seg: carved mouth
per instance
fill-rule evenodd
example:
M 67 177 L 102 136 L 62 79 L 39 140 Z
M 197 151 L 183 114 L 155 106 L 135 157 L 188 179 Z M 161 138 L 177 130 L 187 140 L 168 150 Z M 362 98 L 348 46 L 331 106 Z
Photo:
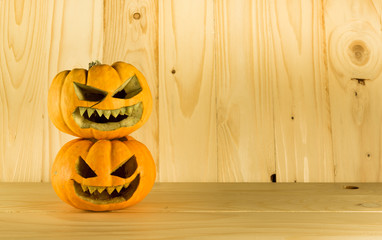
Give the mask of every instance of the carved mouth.
M 74 188 L 77 195 L 81 198 L 89 202 L 96 204 L 103 204 L 118 203 L 126 201 L 130 199 L 137 189 L 140 181 L 140 174 L 138 174 L 132 182 L 123 185 L 113 186 L 90 186 L 81 184 L 73 180 L 74 184 Z
M 77 125 L 81 128 L 92 128 L 97 130 L 106 131 L 110 131 L 115 130 L 122 127 L 129 127 L 134 125 L 142 118 L 143 108 L 142 101 L 134 105 L 111 110 L 99 109 L 88 107 L 77 107 L 72 115 Z

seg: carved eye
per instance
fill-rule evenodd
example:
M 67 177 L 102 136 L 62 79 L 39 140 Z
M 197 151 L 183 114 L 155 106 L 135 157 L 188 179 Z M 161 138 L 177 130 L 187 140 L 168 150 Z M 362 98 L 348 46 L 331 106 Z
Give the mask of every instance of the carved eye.
M 107 93 L 107 92 L 93 87 L 76 82 L 73 82 L 74 86 L 74 89 L 76 94 L 79 99 L 79 100 L 97 102 L 101 101 L 106 97 Z
M 77 166 L 77 173 L 84 178 L 90 178 L 98 176 L 96 174 L 82 158 L 80 155 Z
M 113 95 L 114 98 L 124 99 L 128 99 L 133 97 L 135 96 L 142 91 L 142 88 L 140 84 L 136 75 L 134 75 L 123 83 L 115 92 Z
M 127 178 L 133 175 L 137 168 L 138 167 L 135 155 L 134 155 L 119 167 L 111 173 L 111 175 L 123 178 Z

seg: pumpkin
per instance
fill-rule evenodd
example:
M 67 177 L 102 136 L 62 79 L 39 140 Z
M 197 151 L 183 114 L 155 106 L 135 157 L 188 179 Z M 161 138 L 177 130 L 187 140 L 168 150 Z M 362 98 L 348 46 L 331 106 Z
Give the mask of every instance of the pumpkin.
M 108 139 L 114 139 L 123 137 L 128 135 L 140 127 L 147 121 L 152 109 L 152 96 L 147 82 L 143 74 L 130 64 L 122 62 L 116 62 L 110 66 L 103 64 L 98 64 L 91 66 L 89 70 L 83 69 L 76 69 L 64 71 L 57 74 L 53 80 L 48 93 L 48 113 L 51 120 L 58 129 L 66 133 L 83 138 Z
M 154 183 L 156 174 L 155 165 L 152 157 L 145 145 L 128 136 L 122 139 L 104 140 L 75 139 L 65 144 L 58 153 L 52 167 L 51 178 L 52 186 L 59 197 L 65 202 L 79 209 L 97 211 L 105 211 L 121 209 L 135 204 L 142 200 L 150 191 Z

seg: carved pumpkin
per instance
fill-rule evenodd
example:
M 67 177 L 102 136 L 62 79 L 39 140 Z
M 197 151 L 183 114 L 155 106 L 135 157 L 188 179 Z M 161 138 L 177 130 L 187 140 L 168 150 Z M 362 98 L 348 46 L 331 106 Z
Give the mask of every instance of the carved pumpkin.
M 85 139 L 76 139 L 69 142 L 62 147 L 58 154 L 52 167 L 52 185 L 55 191 L 60 198 L 67 203 L 79 209 L 97 211 L 104 211 L 120 209 L 133 205 L 142 200 L 150 191 L 154 183 L 156 174 L 154 161 L 149 151 L 144 144 L 140 143 L 130 136 L 125 139 L 119 140 L 103 140 L 93 141 Z
M 152 98 L 150 90 L 145 78 L 134 66 L 123 62 L 116 62 L 110 66 L 102 64 L 91 66 L 89 70 L 81 69 L 76 69 L 61 72 L 55 76 L 48 93 L 48 111 L 50 119 L 59 130 L 72 135 L 85 138 L 106 139 L 111 139 L 120 138 L 128 135 L 140 127 L 147 121 L 152 109 Z

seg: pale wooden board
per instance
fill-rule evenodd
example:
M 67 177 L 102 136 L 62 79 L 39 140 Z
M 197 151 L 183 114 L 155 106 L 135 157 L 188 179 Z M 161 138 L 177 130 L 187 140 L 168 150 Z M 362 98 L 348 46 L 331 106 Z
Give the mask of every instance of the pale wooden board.
M 72 1 L 41 1 L 37 2 L 23 1 L 0 1 L 0 27 L 1 37 L 0 46 L 2 50 L 0 54 L 0 83 L 0 133 L 0 181 L 49 181 L 50 166 L 61 145 L 71 138 L 58 132 L 48 119 L 46 103 L 49 84 L 56 73 L 65 69 L 81 66 L 86 66 L 89 60 L 100 53 L 99 48 L 102 41 L 102 1 L 83 1 L 79 3 Z
M 330 182 L 334 180 L 334 172 L 331 133 L 330 111 L 327 73 L 325 59 L 325 36 L 322 18 L 323 11 L 321 1 L 317 0 L 310 1 L 300 0 L 293 1 L 269 1 L 267 13 L 270 19 L 269 29 L 271 33 L 267 43 L 272 49 L 268 57 L 274 61 L 276 71 L 272 78 L 273 84 L 273 96 L 275 135 L 275 147 L 277 175 L 277 181 L 284 182 Z
M 158 213 L 219 212 L 265 212 L 269 213 L 282 212 L 348 212 L 382 212 L 382 189 L 380 183 L 338 183 L 334 184 L 322 183 L 309 184 L 303 183 L 224 183 L 156 183 L 150 193 L 143 202 L 134 206 L 116 212 L 137 213 Z M 55 194 L 49 183 L 38 184 L 34 183 L 0 183 L 0 213 L 35 213 L 42 212 L 51 213 L 55 212 L 76 213 L 83 212 L 61 201 Z M 345 189 L 344 186 L 356 186 L 360 189 Z
M 59 132 L 50 122 L 47 116 L 46 100 L 49 85 L 54 76 L 60 71 L 77 67 L 87 68 L 87 63 L 98 58 L 108 64 L 120 59 L 133 63 L 147 76 L 154 99 L 154 110 L 148 123 L 133 135 L 148 146 L 157 161 L 159 181 L 269 181 L 269 176 L 276 171 L 278 181 L 284 182 L 299 181 L 362 181 L 367 182 L 382 181 L 381 128 L 382 112 L 381 101 L 382 1 L 341 0 L 313 1 L 215 1 L 209 0 L 187 1 L 64 1 L 60 0 L 36 2 L 4 0 L 0 2 L 0 113 L 0 181 L 48 181 L 51 163 L 61 146 L 73 137 Z M 364 85 L 350 79 L 355 77 L 371 79 Z M 140 14 L 139 20 L 134 18 L 135 12 Z
M 339 1 L 326 1 L 325 8 L 326 41 L 328 52 L 329 78 L 329 86 L 332 128 L 333 132 L 333 146 L 336 181 L 359 181 L 370 182 L 382 180 L 381 169 L 381 162 L 382 130 L 381 126 L 382 116 L 382 79 L 381 75 L 382 63 L 382 27 L 381 23 L 382 1 L 352 1 L 343 0 Z M 359 83 L 351 78 L 360 78 L 371 79 L 365 81 L 365 85 Z
M 137 140 L 145 144 L 149 149 L 158 165 L 158 92 L 158 5 L 157 0 L 135 1 L 104 1 L 104 11 L 103 62 L 107 64 L 111 64 L 117 61 L 122 61 L 130 63 L 143 73 L 149 85 L 153 99 L 153 110 L 149 119 L 145 125 L 132 134 Z
M 275 157 L 272 91 L 272 84 L 276 75 L 272 56 L 273 48 L 266 39 L 270 39 L 268 5 L 258 1 L 219 1 L 215 2 L 216 65 L 215 69 L 217 96 L 217 124 L 218 166 L 218 181 L 227 182 L 269 182 L 271 175 L 275 173 Z
M 369 240 L 382 239 L 382 228 L 381 213 L 213 213 L 169 213 L 165 214 L 145 213 L 78 213 L 74 214 L 56 213 L 52 214 L 38 213 L 14 214 L 0 213 L 0 237 L 7 239 L 102 239 L 110 238 L 117 239 L 223 239 L 287 240 L 299 240 L 303 239 L 316 240 Z
M 75 209 L 60 201 L 49 184 L 25 183 L 0 183 L 0 238 L 9 239 L 82 239 L 105 239 L 106 237 L 136 239 L 331 239 L 382 239 L 382 192 L 380 184 L 351 184 L 360 188 L 355 190 L 343 189 L 347 184 L 307 184 L 221 183 L 157 183 L 147 198 L 137 205 L 124 210 L 101 213 L 88 212 Z
M 187 1 L 189 0 L 175 1 L 159 1 L 159 127 L 159 165 L 160 181 L 217 181 L 216 121 L 216 99 L 214 77 L 214 55 L 213 0 L 205 0 Z

